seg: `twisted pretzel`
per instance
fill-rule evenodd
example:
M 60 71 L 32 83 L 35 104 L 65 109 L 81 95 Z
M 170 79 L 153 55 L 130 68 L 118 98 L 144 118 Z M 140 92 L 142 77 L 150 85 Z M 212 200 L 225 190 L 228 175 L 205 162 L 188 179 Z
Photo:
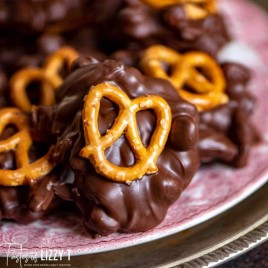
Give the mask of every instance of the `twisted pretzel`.
M 210 56 L 202 52 L 190 52 L 182 55 L 167 47 L 160 45 L 152 46 L 147 49 L 144 54 L 141 61 L 141 66 L 146 74 L 151 76 L 165 79 L 171 82 L 171 83 L 176 89 L 181 97 L 196 106 L 199 111 L 209 110 L 217 106 L 228 102 L 228 97 L 224 92 L 226 85 L 224 76 L 219 66 Z M 164 67 L 164 63 L 171 67 L 171 75 L 168 75 Z M 186 86 L 190 87 L 195 93 L 190 92 L 182 88 Z M 202 69 L 203 74 L 198 70 L 196 68 Z
M 176 5 L 182 5 L 184 9 L 186 15 L 188 19 L 194 20 L 203 19 L 207 17 L 210 14 L 216 13 L 216 1 L 214 0 L 142 0 L 144 3 L 156 9 L 161 9 L 169 6 Z
M 17 169 L 13 170 L 0 170 L 0 185 L 9 186 L 16 186 L 25 184 L 30 182 L 30 181 L 39 179 L 47 174 L 53 169 L 54 165 L 49 162 L 48 160 L 50 153 L 49 152 L 44 156 L 31 164 L 28 154 L 28 152 L 32 144 L 32 139 L 30 135 L 30 129 L 28 117 L 24 114 L 19 109 L 15 108 L 6 108 L 1 110 L 0 111 L 0 116 L 1 120 L 0 129 L 1 134 L 7 125 L 13 125 L 17 128 L 18 132 L 13 135 L 5 140 L 0 140 L 0 153 L 11 151 L 11 150 L 15 152 L 16 165 Z
M 74 60 L 78 57 L 78 53 L 73 49 L 70 47 L 63 47 L 48 57 L 46 60 L 43 68 L 46 75 L 47 76 L 53 79 L 56 86 L 57 87 L 61 84 L 62 84 L 63 80 L 59 73 L 64 67 L 66 63 L 67 64 L 67 68 L 70 68 L 73 61 Z
M 36 81 L 41 81 L 40 95 L 41 93 L 40 104 L 43 105 L 52 105 L 55 100 L 55 96 L 54 91 L 57 85 L 53 79 L 45 74 L 43 70 L 39 68 L 26 68 L 21 70 L 14 74 L 10 81 L 11 97 L 12 100 L 15 105 L 25 112 L 32 112 L 32 104 L 27 94 L 27 87 L 31 82 Z
M 48 57 L 43 67 L 44 68 L 25 68 L 19 71 L 13 75 L 10 81 L 11 98 L 14 104 L 21 109 L 26 112 L 31 112 L 32 108 L 32 104 L 28 96 L 27 91 L 27 87 L 31 82 L 36 81 L 41 81 L 40 95 L 41 93 L 40 102 L 41 105 L 52 105 L 55 100 L 55 91 L 58 87 L 63 81 L 59 73 L 60 69 L 64 67 L 65 61 L 69 67 L 72 62 L 78 55 L 76 51 L 71 48 L 67 47 L 63 47 Z
M 84 134 L 86 145 L 80 152 L 80 156 L 84 158 L 88 158 L 94 166 L 98 173 L 116 182 L 124 182 L 129 183 L 134 180 L 142 178 L 146 174 L 156 173 L 158 169 L 156 164 L 157 160 L 163 149 L 167 140 L 171 125 L 172 118 L 170 108 L 164 99 L 159 96 L 142 96 L 132 100 L 119 88 L 109 83 L 102 83 L 92 88 L 86 98 L 82 114 L 84 130 Z M 113 164 L 106 159 L 105 154 L 105 150 L 111 146 L 124 133 L 135 156 L 136 162 L 132 167 L 120 167 Z M 98 128 L 98 117 L 100 106 L 100 102 L 103 97 L 108 98 L 119 106 L 119 113 L 111 129 L 107 130 L 107 134 L 101 137 Z M 156 128 L 152 136 L 149 146 L 145 148 L 141 140 L 136 120 L 136 113 L 147 109 L 154 109 L 156 116 Z

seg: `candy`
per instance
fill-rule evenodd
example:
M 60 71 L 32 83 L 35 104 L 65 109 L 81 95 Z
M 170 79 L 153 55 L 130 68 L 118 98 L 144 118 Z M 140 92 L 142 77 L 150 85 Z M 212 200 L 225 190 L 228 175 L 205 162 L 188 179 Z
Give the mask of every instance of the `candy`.
M 37 180 L 46 175 L 54 168 L 54 164 L 49 162 L 50 151 L 44 156 L 32 163 L 30 161 L 28 153 L 30 148 L 32 144 L 32 137 L 31 139 L 28 117 L 19 110 L 15 108 L 7 108 L 0 110 L 0 116 L 1 120 L 0 129 L 0 134 L 4 130 L 7 125 L 14 125 L 19 131 L 13 135 L 5 140 L 0 140 L 0 152 L 7 152 L 11 150 L 15 151 L 16 165 L 18 169 L 12 170 L 0 170 L 0 185 L 9 186 L 17 186 L 29 183 L 33 180 Z
M 73 49 L 69 47 L 63 47 L 48 57 L 43 67 L 44 68 L 25 68 L 15 73 L 12 77 L 10 83 L 11 94 L 11 98 L 14 104 L 25 112 L 32 112 L 32 105 L 31 101 L 27 95 L 27 86 L 32 82 L 39 81 L 41 82 L 40 105 L 50 105 L 54 104 L 55 98 L 54 93 L 58 86 L 62 83 L 62 79 L 59 73 L 62 68 L 63 70 L 65 62 L 70 67 L 73 60 L 78 56 L 77 52 Z
M 225 79 L 220 67 L 213 58 L 202 52 L 189 52 L 184 54 L 180 54 L 173 50 L 167 47 L 159 45 L 155 45 L 150 47 L 145 51 L 141 61 L 142 68 L 146 74 L 154 77 L 163 78 L 169 80 L 177 90 L 180 96 L 197 107 L 199 111 L 208 110 L 228 102 L 228 96 L 224 93 L 225 87 Z M 171 67 L 171 75 L 167 74 L 167 72 L 163 67 L 164 63 Z M 183 88 L 186 86 L 190 87 L 195 92 L 193 93 Z M 196 68 L 202 69 L 202 74 Z M 207 75 L 210 79 L 206 78 Z
M 114 85 L 106 83 L 102 83 L 92 88 L 86 98 L 82 115 L 85 135 L 86 146 L 80 152 L 80 157 L 89 158 L 97 172 L 109 179 L 119 182 L 129 182 L 137 179 L 141 179 L 144 175 L 149 174 L 156 173 L 158 170 L 156 163 L 159 156 L 163 150 L 168 137 L 171 125 L 171 113 L 170 108 L 164 99 L 159 96 L 147 95 L 139 97 L 131 101 L 124 92 Z M 107 161 L 105 154 L 105 150 L 111 146 L 124 132 L 130 146 L 134 152 L 136 163 L 130 167 L 119 167 Z M 118 116 L 115 120 L 113 125 L 104 136 L 101 136 L 98 129 L 98 117 L 100 106 L 100 102 L 103 97 L 110 99 L 118 105 L 120 110 Z M 137 112 L 149 109 L 154 110 L 157 118 L 156 127 L 149 145 L 146 149 L 141 141 L 136 119 Z

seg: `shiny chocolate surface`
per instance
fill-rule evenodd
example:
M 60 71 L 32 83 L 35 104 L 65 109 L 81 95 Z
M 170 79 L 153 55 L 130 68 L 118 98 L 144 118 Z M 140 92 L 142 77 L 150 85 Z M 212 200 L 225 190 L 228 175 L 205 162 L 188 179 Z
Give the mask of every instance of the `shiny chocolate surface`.
M 37 118 L 51 119 L 52 131 L 49 135 L 57 139 L 55 150 L 52 160 L 60 163 L 69 159 L 70 165 L 75 174 L 75 182 L 73 190 L 75 202 L 82 212 L 85 226 L 92 235 L 100 234 L 105 235 L 114 232 L 136 232 L 143 231 L 153 228 L 163 220 L 170 205 L 176 201 L 185 187 L 189 184 L 199 165 L 199 157 L 197 148 L 198 134 L 198 115 L 195 108 L 181 99 L 171 85 L 164 80 L 145 77 L 136 69 L 127 67 L 120 62 L 112 60 L 100 62 L 92 58 L 79 58 L 73 65 L 74 71 L 66 79 L 58 91 L 57 98 L 57 105 L 52 108 L 53 112 L 49 112 L 47 108 L 41 107 L 36 111 Z M 97 173 L 89 160 L 80 157 L 79 152 L 85 145 L 81 116 L 85 96 L 91 87 L 103 82 L 113 83 L 122 89 L 131 99 L 145 94 L 157 94 L 164 98 L 170 106 L 172 111 L 172 126 L 168 141 L 157 162 L 158 170 L 157 174 L 147 175 L 140 180 L 136 180 L 129 185 L 125 183 L 118 183 L 108 180 Z M 109 161 L 119 166 L 130 166 L 136 161 L 123 134 L 110 148 L 105 151 L 106 156 Z M 102 135 L 112 126 L 118 110 L 116 106 L 107 99 L 102 99 L 98 121 L 99 125 L 99 130 Z M 152 111 L 146 110 L 137 114 L 137 120 L 143 144 L 147 147 L 155 126 L 155 117 Z M 42 132 L 42 124 L 39 124 L 39 132 Z

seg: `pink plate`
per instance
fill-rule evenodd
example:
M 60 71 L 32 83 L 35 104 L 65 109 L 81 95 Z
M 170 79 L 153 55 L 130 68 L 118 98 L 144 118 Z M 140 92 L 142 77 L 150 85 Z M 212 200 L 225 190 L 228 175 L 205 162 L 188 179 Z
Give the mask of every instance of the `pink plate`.
M 216 165 L 208 169 L 204 168 L 199 171 L 192 183 L 182 195 L 180 199 L 171 207 L 166 218 L 162 224 L 153 230 L 144 233 L 128 234 L 114 234 L 107 237 L 92 239 L 84 229 L 80 218 L 73 215 L 63 214 L 59 216 L 52 216 L 46 219 L 27 225 L 20 225 L 13 223 L 0 223 L 0 255 L 5 256 L 13 250 L 20 250 L 26 256 L 38 256 L 42 253 L 41 249 L 47 249 L 62 250 L 66 256 L 69 252 L 72 255 L 87 254 L 112 250 L 139 244 L 161 238 L 189 228 L 213 217 L 223 212 L 244 199 L 266 183 L 268 176 L 268 108 L 266 101 L 268 97 L 268 36 L 267 32 L 268 24 L 268 17 L 260 9 L 244 0 L 219 0 L 221 8 L 226 16 L 226 20 L 235 38 L 251 47 L 248 51 L 255 55 L 254 60 L 248 62 L 254 70 L 254 76 L 250 88 L 258 98 L 258 104 L 255 115 L 255 123 L 264 135 L 264 142 L 253 149 L 250 158 L 249 165 L 245 168 L 236 170 L 222 165 Z M 239 55 L 245 59 L 246 55 Z

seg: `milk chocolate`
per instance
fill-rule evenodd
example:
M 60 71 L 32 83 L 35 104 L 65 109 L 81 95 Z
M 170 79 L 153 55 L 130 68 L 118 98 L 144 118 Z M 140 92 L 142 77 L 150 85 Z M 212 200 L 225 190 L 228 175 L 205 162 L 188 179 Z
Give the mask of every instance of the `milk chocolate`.
M 162 44 L 181 52 L 193 50 L 199 50 L 204 51 L 214 56 L 216 56 L 221 47 L 230 40 L 229 35 L 224 24 L 223 18 L 218 14 L 209 14 L 206 18 L 195 20 L 187 18 L 182 5 L 173 5 L 164 9 L 156 10 L 150 7 L 138 0 L 124 0 L 112 18 L 99 25 L 100 29 L 99 33 L 100 43 L 104 44 L 103 49 L 110 53 L 116 50 L 121 49 L 145 48 L 153 44 Z M 106 31 L 107 25 L 109 25 L 109 31 Z M 105 46 L 109 42 L 109 46 Z
M 254 110 L 255 104 L 255 100 L 247 86 L 250 79 L 250 70 L 247 68 L 239 64 L 229 62 L 222 65 L 221 67 L 227 83 L 226 88 L 226 92 L 229 97 L 230 101 L 226 104 L 207 111 L 200 113 L 200 122 L 199 126 L 200 130 L 200 138 L 198 144 L 200 151 L 200 156 L 203 163 L 213 162 L 217 160 L 234 166 L 241 167 L 246 165 L 250 149 L 254 143 L 260 139 L 260 135 L 252 125 L 250 117 Z M 139 67 L 140 60 L 143 52 L 142 50 L 120 50 L 110 55 L 115 59 L 122 59 L 125 64 Z
M 210 162 L 216 160 L 220 160 L 226 163 L 239 167 L 246 166 L 251 146 L 257 141 L 261 139 L 255 127 L 253 127 L 250 117 L 253 112 L 255 104 L 255 99 L 249 92 L 247 87 L 250 77 L 250 71 L 245 67 L 239 64 L 233 63 L 225 63 L 222 67 L 227 83 L 227 93 L 230 99 L 230 101 L 226 104 L 209 111 L 203 112 L 200 115 L 200 137 L 199 146 L 202 162 Z
M 7 106 L 8 103 L 7 96 L 8 80 L 6 75 L 5 72 L 0 69 L 0 108 Z
M 18 69 L 31 66 L 41 66 L 45 57 L 63 45 L 72 45 L 80 52 L 95 56 L 77 59 L 74 63 L 71 72 L 57 92 L 56 105 L 52 107 L 38 107 L 33 114 L 35 129 L 31 132 L 37 144 L 56 144 L 51 160 L 58 166 L 50 174 L 27 186 L 12 187 L 0 186 L 0 219 L 11 219 L 23 223 L 29 222 L 41 217 L 61 207 L 63 200 L 73 200 L 82 213 L 84 224 L 89 233 L 93 235 L 105 235 L 115 232 L 141 232 L 153 228 L 162 222 L 169 208 L 177 199 L 190 182 L 201 161 L 206 163 L 218 160 L 236 166 L 244 166 L 247 162 L 250 146 L 260 138 L 248 119 L 254 108 L 254 99 L 248 92 L 246 88 L 249 78 L 249 71 L 241 65 L 229 63 L 222 66 L 227 82 L 227 92 L 231 101 L 212 110 L 198 114 L 194 107 L 180 98 L 176 91 L 168 81 L 144 76 L 136 69 L 126 66 L 120 61 L 104 60 L 106 54 L 112 55 L 113 58 L 123 60 L 126 65 L 138 67 L 140 55 L 145 47 L 154 44 L 164 44 L 180 52 L 195 50 L 201 50 L 215 56 L 223 45 L 230 40 L 222 17 L 218 14 L 212 14 L 204 19 L 196 20 L 188 19 L 181 5 L 174 5 L 161 10 L 155 10 L 138 0 L 120 0 L 38 1 L 5 1 L 0 4 L 0 46 L 0 108 L 9 105 L 7 79 Z M 158 172 L 135 181 L 131 185 L 114 182 L 98 174 L 89 160 L 80 157 L 79 152 L 85 146 L 84 133 L 81 117 L 85 97 L 92 86 L 104 82 L 110 82 L 121 88 L 131 99 L 145 94 L 156 94 L 162 96 L 170 105 L 172 112 L 172 128 L 166 145 L 157 162 Z M 105 153 L 108 160 L 119 166 L 131 166 L 136 161 L 123 134 Z M 108 100 L 103 98 L 99 115 L 99 129 L 102 136 L 111 127 L 118 112 L 118 107 Z M 153 111 L 147 110 L 137 113 L 137 121 L 143 144 L 148 145 L 155 126 L 155 117 Z M 15 165 L 13 152 L 0 153 L 0 169 L 13 169 Z M 68 185 L 62 172 L 70 168 L 74 171 L 75 180 Z M 35 145 L 30 157 L 35 160 L 43 153 L 41 147 Z M 2 134 L 2 138 L 13 134 L 15 129 L 9 128 Z
M 13 31 L 13 33 L 19 33 L 30 34 L 44 32 L 44 31 L 57 32 L 67 31 L 71 29 L 76 29 L 90 21 L 88 14 L 89 12 L 88 6 L 90 1 L 86 0 L 69 1 L 63 0 L 49 0 L 39 1 L 31 0 L 15 1 L 3 0 L 0 5 L 0 30 L 5 31 Z
M 54 171 L 36 181 L 32 181 L 29 185 L 17 186 L 0 186 L 0 220 L 13 220 L 20 223 L 28 223 L 40 218 L 62 207 L 65 201 L 61 197 L 63 192 L 68 192 L 68 186 L 65 181 L 61 179 L 62 167 L 57 167 Z M 15 155 L 12 151 L 0 153 L 0 170 L 12 170 L 16 169 Z M 31 148 L 29 152 L 30 162 L 35 161 L 44 154 L 47 149 L 47 145 L 40 143 L 39 144 L 35 143 Z M 18 132 L 13 126 L 9 126 L 0 134 L 0 140 L 4 140 Z M 65 200 L 70 200 L 68 194 L 64 194 Z
M 159 224 L 164 218 L 168 209 L 179 197 L 181 193 L 190 182 L 199 165 L 199 159 L 197 147 L 198 135 L 198 115 L 195 108 L 181 99 L 168 81 L 143 76 L 137 69 L 127 67 L 120 62 L 111 60 L 100 62 L 92 58 L 80 58 L 73 65 L 74 70 L 66 79 L 57 92 L 57 105 L 51 109 L 52 113 L 48 111 L 49 107 L 39 107 L 36 112 L 37 129 L 42 133 L 44 125 L 39 121 L 46 117 L 47 121 L 51 120 L 52 129 L 50 135 L 57 139 L 55 150 L 52 160 L 58 163 L 68 160 L 75 174 L 75 181 L 73 189 L 74 198 L 77 205 L 82 213 L 85 226 L 92 235 L 105 235 L 115 232 L 136 232 L 149 230 Z M 121 88 L 131 99 L 145 94 L 156 94 L 162 96 L 170 105 L 172 112 L 172 126 L 168 141 L 157 162 L 158 170 L 156 174 L 143 176 L 141 180 L 134 181 L 131 185 L 111 181 L 97 173 L 89 160 L 80 157 L 79 152 L 85 146 L 84 133 L 82 125 L 81 114 L 84 103 L 84 99 L 91 87 L 103 82 L 110 82 Z M 123 134 L 106 152 L 107 159 L 118 166 L 129 166 L 135 163 L 133 154 Z M 102 135 L 111 127 L 117 114 L 118 108 L 107 99 L 102 99 L 99 117 L 99 130 Z M 137 113 L 137 120 L 143 144 L 147 147 L 155 126 L 155 116 L 150 110 Z
M 34 183 L 30 186 L 0 186 L 0 220 L 13 220 L 19 223 L 28 223 L 34 221 L 47 215 L 60 208 L 63 204 L 63 200 L 58 197 L 54 188 L 59 184 L 59 174 L 49 174 L 40 180 Z M 62 185 L 61 187 L 66 187 Z

